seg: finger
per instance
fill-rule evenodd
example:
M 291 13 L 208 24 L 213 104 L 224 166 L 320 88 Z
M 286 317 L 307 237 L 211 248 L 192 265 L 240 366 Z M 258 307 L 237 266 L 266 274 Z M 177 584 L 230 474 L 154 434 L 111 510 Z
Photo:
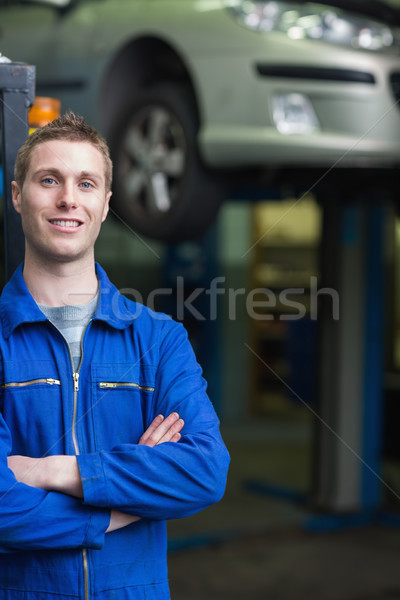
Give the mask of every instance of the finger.
M 140 444 L 144 445 L 151 437 L 163 421 L 164 419 L 163 415 L 160 414 L 155 418 L 147 429 L 140 438 L 139 443 Z
M 156 445 L 165 441 L 170 441 L 171 436 L 175 433 L 179 432 L 184 425 L 179 423 L 179 414 L 175 412 L 170 414 L 167 418 L 163 419 L 159 425 L 155 427 L 151 427 L 151 433 L 147 429 L 145 433 L 145 439 L 141 442 L 148 446 L 154 447 Z
M 150 439 L 153 443 L 153 445 L 157 445 L 165 442 L 170 440 L 175 433 L 179 433 L 182 428 L 183 424 L 180 423 L 180 419 L 178 413 L 174 412 L 169 415 L 165 419 L 160 425 L 154 432 Z
M 180 439 L 181 435 L 180 433 L 184 426 L 184 420 L 179 418 L 176 422 L 172 423 L 171 425 L 158 442 L 158 444 L 159 444 L 170 441 L 177 441 Z M 179 435 L 179 436 L 178 440 L 173 439 L 175 435 Z
M 153 421 L 147 430 L 143 434 L 139 443 L 153 447 L 159 443 L 161 439 L 173 424 L 179 419 L 179 415 L 176 413 L 171 413 L 165 420 L 162 415 L 158 415 Z

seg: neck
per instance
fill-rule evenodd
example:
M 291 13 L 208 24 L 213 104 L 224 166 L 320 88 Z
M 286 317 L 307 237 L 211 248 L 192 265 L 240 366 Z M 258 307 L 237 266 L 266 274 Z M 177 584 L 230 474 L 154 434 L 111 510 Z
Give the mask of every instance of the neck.
M 33 260 L 26 256 L 24 265 L 23 276 L 26 284 L 30 292 L 37 303 L 49 306 L 57 306 L 81 304 L 85 304 L 91 300 L 96 296 L 98 289 L 98 283 L 95 269 L 94 260 L 90 261 L 85 264 L 68 263 L 48 264 L 38 264 Z

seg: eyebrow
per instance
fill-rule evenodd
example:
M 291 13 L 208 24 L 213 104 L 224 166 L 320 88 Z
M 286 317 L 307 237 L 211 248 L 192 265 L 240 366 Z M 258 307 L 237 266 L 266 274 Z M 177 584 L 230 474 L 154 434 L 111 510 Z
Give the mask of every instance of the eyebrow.
M 45 168 L 47 167 L 40 167 L 33 173 L 33 177 L 36 177 L 41 175 L 45 173 L 59 175 L 62 173 L 56 168 L 52 167 Z
M 64 176 L 60 170 L 55 167 L 47 167 L 43 166 L 45 167 L 40 167 L 34 172 L 33 177 L 38 177 L 42 174 L 46 174 L 53 175 L 63 178 Z M 81 171 L 81 172 L 74 174 L 78 179 L 91 179 L 97 182 L 101 181 L 102 176 L 90 171 Z
M 94 180 L 99 181 L 103 178 L 102 177 L 95 173 L 87 171 L 81 171 L 79 175 L 79 177 L 80 179 L 85 178 L 93 179 Z

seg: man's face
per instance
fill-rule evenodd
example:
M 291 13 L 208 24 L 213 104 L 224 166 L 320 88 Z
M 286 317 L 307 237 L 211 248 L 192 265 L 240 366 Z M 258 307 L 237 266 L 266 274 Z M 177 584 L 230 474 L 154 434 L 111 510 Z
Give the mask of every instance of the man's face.
M 13 201 L 15 209 L 20 213 L 26 242 L 26 259 L 31 258 L 41 263 L 86 261 L 94 259 L 94 244 L 98 236 L 101 225 L 107 215 L 111 193 L 105 190 L 105 171 L 103 155 L 91 143 L 54 140 L 37 145 L 32 151 L 30 163 L 22 189 L 13 181 Z

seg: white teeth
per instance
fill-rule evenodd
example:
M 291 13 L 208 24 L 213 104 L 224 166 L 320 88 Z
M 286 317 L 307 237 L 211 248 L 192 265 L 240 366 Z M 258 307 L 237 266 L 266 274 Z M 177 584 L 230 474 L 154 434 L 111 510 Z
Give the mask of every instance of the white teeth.
M 81 224 L 77 221 L 71 220 L 51 220 L 51 223 L 57 225 L 65 227 L 77 227 Z

